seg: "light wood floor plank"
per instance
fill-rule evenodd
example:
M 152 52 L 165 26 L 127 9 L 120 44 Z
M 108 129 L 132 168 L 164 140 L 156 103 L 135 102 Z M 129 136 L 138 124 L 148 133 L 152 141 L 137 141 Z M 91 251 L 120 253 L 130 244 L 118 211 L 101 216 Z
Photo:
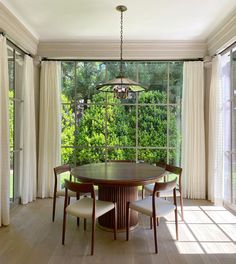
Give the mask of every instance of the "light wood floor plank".
M 66 233 L 65 247 L 61 245 L 62 214 L 63 203 L 63 199 L 59 199 L 57 204 L 56 219 L 54 223 L 51 222 L 52 199 L 39 200 L 35 202 L 24 206 L 20 205 L 11 211 L 11 226 L 0 228 L 0 264 L 73 264 L 77 263 L 84 264 L 152 264 L 156 263 L 167 264 L 236 264 L 236 215 L 222 207 L 215 207 L 206 201 L 196 201 L 184 200 L 185 219 L 184 223 L 179 216 L 179 241 L 175 241 L 174 217 L 171 215 L 166 218 L 161 219 L 158 229 L 159 255 L 154 254 L 153 232 L 149 228 L 149 218 L 142 215 L 138 216 L 140 225 L 130 233 L 130 241 L 125 241 L 125 233 L 118 233 L 117 241 L 113 241 L 113 233 L 104 231 L 97 227 L 95 241 L 95 255 L 90 257 L 91 229 L 90 221 L 88 224 L 88 230 L 84 233 L 83 226 L 77 227 L 74 217 L 69 217 Z

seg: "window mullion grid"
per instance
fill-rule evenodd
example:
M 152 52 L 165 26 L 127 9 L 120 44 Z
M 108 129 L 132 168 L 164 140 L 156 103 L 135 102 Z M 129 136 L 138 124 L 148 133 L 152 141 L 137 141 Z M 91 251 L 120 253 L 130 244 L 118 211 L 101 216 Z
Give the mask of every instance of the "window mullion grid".
M 75 127 L 74 132 L 74 138 L 75 140 L 73 148 L 74 150 L 73 149 L 73 154 L 74 166 L 76 166 L 76 148 L 77 143 L 75 142 L 77 142 L 76 138 L 77 140 L 77 113 L 76 115 L 78 106 L 77 93 L 77 75 L 76 77 L 77 73 L 76 69 L 77 65 L 77 62 L 74 62 L 74 123 Z
M 139 153 L 138 149 L 139 143 L 138 138 L 139 124 L 138 120 L 139 122 L 138 117 L 139 117 L 138 114 L 139 107 L 138 103 L 139 97 L 139 93 L 136 93 L 136 134 L 135 132 L 136 138 L 136 152 L 135 150 L 136 156 L 136 162 L 138 161 L 138 157 Z
M 17 101 L 13 100 L 13 121 L 14 119 L 13 126 L 13 152 L 12 159 L 13 165 L 12 163 L 13 169 L 13 198 L 12 196 L 13 202 L 15 199 L 16 189 L 16 185 L 15 162 L 15 146 L 16 148 L 15 139 L 16 141 L 15 134 L 15 127 L 16 123 L 15 118 L 15 114 L 16 102 Z M 15 92 L 16 84 L 16 51 L 17 50 L 13 49 L 13 96 L 14 100 L 15 98 L 16 90 Z
M 168 64 L 167 71 L 167 161 L 168 165 L 170 161 L 170 156 L 169 152 L 170 148 L 169 143 L 170 145 L 169 138 L 169 130 L 170 126 L 169 128 L 170 118 L 170 105 L 169 98 L 170 94 L 169 89 L 169 83 L 170 71 L 169 67 L 170 69 L 170 65 L 168 62 L 167 66 Z

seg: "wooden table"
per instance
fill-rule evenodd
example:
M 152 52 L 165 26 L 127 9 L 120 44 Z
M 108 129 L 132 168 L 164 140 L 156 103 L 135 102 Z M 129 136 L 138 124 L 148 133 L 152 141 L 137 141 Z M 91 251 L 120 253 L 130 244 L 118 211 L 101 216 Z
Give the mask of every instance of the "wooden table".
M 138 186 L 139 186 L 155 182 L 159 178 L 163 176 L 165 172 L 165 169 L 144 163 L 120 162 L 110 162 L 108 163 L 97 163 L 80 166 L 72 169 L 72 175 L 83 182 L 92 182 L 98 186 L 98 199 L 106 201 L 115 201 L 117 204 L 117 209 L 118 221 L 117 226 L 119 231 L 125 230 L 126 205 L 127 201 L 134 201 L 138 199 Z M 105 228 L 109 229 L 113 228 L 113 220 L 112 213 L 107 213 L 99 218 L 98 221 L 99 225 Z M 138 222 L 138 217 L 137 212 L 131 212 L 130 225 L 132 226 L 136 226 Z

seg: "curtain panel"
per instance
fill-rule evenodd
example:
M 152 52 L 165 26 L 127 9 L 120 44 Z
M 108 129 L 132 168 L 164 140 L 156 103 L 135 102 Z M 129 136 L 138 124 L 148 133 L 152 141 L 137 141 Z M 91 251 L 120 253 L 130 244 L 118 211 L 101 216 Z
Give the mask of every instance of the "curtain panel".
M 10 220 L 9 211 L 9 190 L 10 168 L 10 152 L 9 129 L 9 86 L 8 65 L 8 61 L 6 39 L 4 36 L 0 36 L 0 226 L 4 226 L 9 224 Z
M 40 94 L 40 106 L 39 129 L 39 148 L 38 171 L 38 196 L 42 198 L 51 197 L 53 196 L 54 177 L 53 168 L 60 164 L 61 131 L 60 91 L 61 85 L 61 66 L 60 62 L 44 61 L 41 64 Z
M 24 126 L 23 133 L 23 168 L 21 176 L 21 185 L 20 189 L 21 197 L 21 203 L 26 204 L 36 199 L 36 134 L 35 111 L 35 100 L 34 89 L 35 91 L 34 82 L 34 70 L 33 59 L 26 54 L 24 58 L 23 81 L 23 93 L 22 97 L 24 101 L 23 122 Z
M 208 199 L 217 204 L 222 204 L 223 200 L 223 162 L 224 158 L 223 151 L 223 97 L 221 83 L 221 57 L 220 55 L 212 59 L 212 72 L 210 89 L 209 110 L 209 139 L 208 170 Z
M 205 167 L 205 141 L 204 118 L 204 83 L 203 62 L 199 61 L 195 62 L 184 62 L 183 77 L 183 88 L 182 111 L 182 156 L 183 178 L 183 187 L 184 197 L 194 199 L 206 199 Z

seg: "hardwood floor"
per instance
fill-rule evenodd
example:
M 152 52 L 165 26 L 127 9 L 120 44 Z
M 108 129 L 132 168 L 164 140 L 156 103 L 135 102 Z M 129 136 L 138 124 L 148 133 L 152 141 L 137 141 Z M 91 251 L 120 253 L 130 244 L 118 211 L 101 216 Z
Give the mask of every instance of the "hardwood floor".
M 95 238 L 95 255 L 90 257 L 91 226 L 89 220 L 87 226 L 88 230 L 84 233 L 83 226 L 77 227 L 76 223 L 74 218 L 68 218 L 65 246 L 61 246 L 62 216 L 63 199 L 58 199 L 56 215 L 54 224 L 51 220 L 52 206 L 52 199 L 39 200 L 26 206 L 21 205 L 15 208 L 11 212 L 11 225 L 8 227 L 0 228 L 0 264 L 56 264 L 67 263 L 72 264 L 76 263 L 85 264 L 96 263 L 109 264 L 134 264 L 152 264 L 156 263 L 165 264 L 198 264 L 202 263 L 207 264 L 236 264 L 236 216 L 229 211 L 222 207 L 212 206 L 208 201 L 196 201 L 184 200 L 185 221 L 182 222 L 179 213 L 179 241 L 175 241 L 174 220 L 174 214 L 167 218 L 162 218 L 158 229 L 159 255 L 154 254 L 153 232 L 149 228 L 149 218 L 144 216 L 140 215 L 139 220 L 140 225 L 133 231 L 131 231 L 129 242 L 125 241 L 125 233 L 119 233 L 116 241 L 113 240 L 113 233 L 104 231 L 97 227 Z

